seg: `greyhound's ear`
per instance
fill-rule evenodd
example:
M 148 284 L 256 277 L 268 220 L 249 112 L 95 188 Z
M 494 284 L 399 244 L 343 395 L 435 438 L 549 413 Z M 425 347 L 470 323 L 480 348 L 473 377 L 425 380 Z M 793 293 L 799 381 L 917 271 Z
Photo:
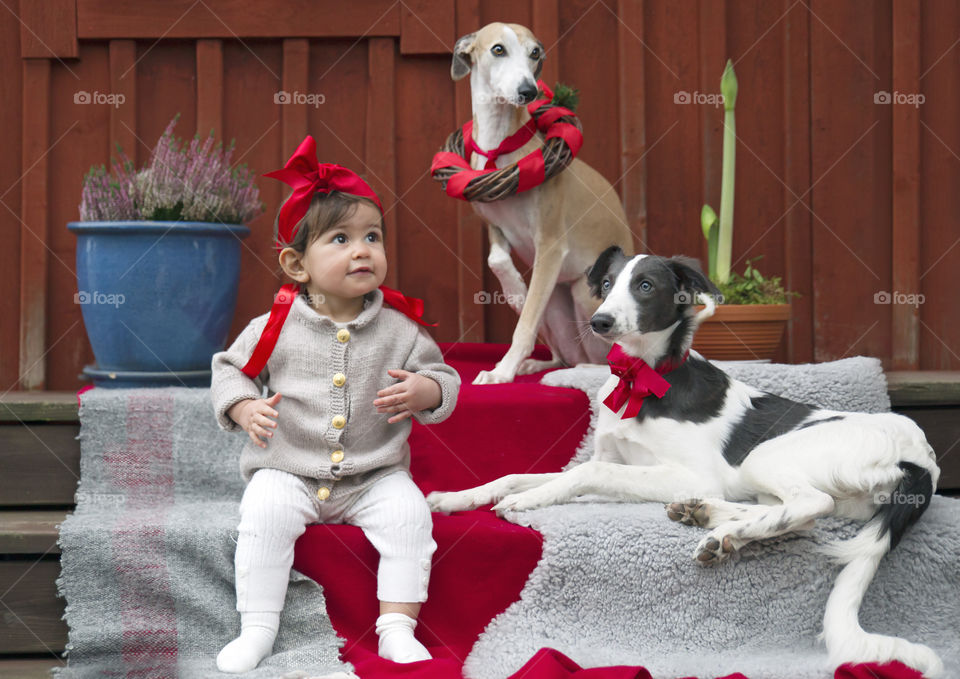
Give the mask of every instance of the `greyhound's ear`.
M 706 293 L 716 298 L 720 297 L 720 291 L 703 272 L 698 260 L 684 256 L 673 256 L 667 262 L 677 278 L 678 290 L 685 290 L 691 293 L 690 304 L 696 304 L 697 293 Z
M 594 264 L 585 271 L 586 278 L 591 294 L 597 298 L 601 298 L 603 292 L 601 287 L 604 280 L 609 274 L 616 274 L 623 268 L 623 264 L 626 258 L 622 250 L 619 246 L 614 245 L 609 247 L 600 254 Z
M 472 65 L 472 59 L 471 54 L 475 44 L 476 31 L 463 36 L 457 40 L 454 47 L 451 68 L 451 77 L 454 81 L 458 81 L 464 77 L 470 72 Z

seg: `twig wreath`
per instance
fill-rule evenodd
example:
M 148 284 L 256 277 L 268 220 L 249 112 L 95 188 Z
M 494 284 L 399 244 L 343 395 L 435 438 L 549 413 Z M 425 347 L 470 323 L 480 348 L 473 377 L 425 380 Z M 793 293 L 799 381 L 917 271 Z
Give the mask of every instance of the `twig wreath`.
M 573 111 L 563 106 L 552 103 L 554 93 L 540 80 L 538 84 L 545 97 L 526 105 L 534 123 L 523 127 L 515 134 L 505 140 L 498 149 L 484 153 L 475 146 L 472 139 L 472 120 L 449 135 L 442 149 L 434 157 L 431 167 L 432 177 L 440 183 L 449 196 L 468 201 L 491 202 L 512 196 L 538 186 L 565 169 L 577 154 L 583 143 L 581 122 Z M 497 155 L 508 153 L 524 145 L 534 134 L 534 128 L 545 135 L 545 145 L 509 166 L 497 170 L 494 163 Z M 486 169 L 472 170 L 465 149 L 487 156 Z

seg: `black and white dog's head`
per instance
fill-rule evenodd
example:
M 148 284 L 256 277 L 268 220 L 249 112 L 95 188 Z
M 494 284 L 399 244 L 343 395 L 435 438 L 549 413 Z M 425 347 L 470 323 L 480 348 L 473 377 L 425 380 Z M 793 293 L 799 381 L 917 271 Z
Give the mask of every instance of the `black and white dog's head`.
M 587 281 L 593 295 L 603 300 L 591 320 L 591 327 L 595 333 L 620 344 L 628 354 L 642 358 L 651 366 L 665 359 L 679 359 L 689 349 L 694 332 L 702 320 L 713 314 L 715 307 L 713 296 L 719 296 L 719 291 L 703 273 L 697 260 L 681 256 L 666 258 L 657 256 L 637 255 L 631 258 L 626 256 L 619 247 L 613 246 L 603 252 L 587 273 Z M 694 304 L 706 303 L 706 308 L 698 313 Z

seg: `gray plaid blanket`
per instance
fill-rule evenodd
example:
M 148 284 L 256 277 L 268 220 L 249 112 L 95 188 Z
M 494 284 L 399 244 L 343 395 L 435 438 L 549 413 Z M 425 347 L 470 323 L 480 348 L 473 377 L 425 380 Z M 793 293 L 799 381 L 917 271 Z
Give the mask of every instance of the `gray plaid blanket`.
M 208 389 L 171 388 L 130 390 L 96 389 L 81 396 L 81 475 L 76 511 L 61 525 L 62 573 L 58 588 L 66 600 L 66 620 L 69 625 L 68 666 L 57 671 L 58 679 L 85 679 L 89 677 L 134 677 L 148 679 L 228 677 L 215 669 L 215 654 L 239 632 L 239 616 L 235 609 L 233 562 L 238 504 L 244 487 L 237 466 L 243 436 L 219 431 L 212 415 Z M 246 677 L 312 677 L 350 671 L 338 658 L 341 641 L 328 621 L 322 589 L 312 579 L 293 573 L 274 654 Z

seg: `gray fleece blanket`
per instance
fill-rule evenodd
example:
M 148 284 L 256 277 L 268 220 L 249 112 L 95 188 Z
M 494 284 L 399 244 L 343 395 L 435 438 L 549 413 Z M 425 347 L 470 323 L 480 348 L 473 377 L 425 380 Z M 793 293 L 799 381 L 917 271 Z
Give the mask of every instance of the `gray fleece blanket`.
M 581 502 L 507 515 L 512 522 L 537 528 L 545 537 L 543 557 L 516 602 L 489 624 L 466 661 L 465 675 L 473 679 L 501 679 L 512 674 L 542 646 L 554 647 L 584 666 L 645 665 L 657 679 L 696 675 L 704 679 L 740 671 L 752 679 L 823 679 L 834 676 L 822 644 L 817 641 L 826 599 L 839 568 L 817 552 L 817 545 L 854 534 L 857 524 L 836 519 L 821 520 L 811 534 L 786 536 L 746 547 L 736 560 L 711 569 L 698 566 L 691 556 L 704 530 L 671 522 L 659 503 L 628 504 Z M 960 501 L 937 496 L 924 516 L 885 560 L 864 601 L 860 620 L 868 631 L 897 635 L 934 647 L 946 664 L 946 677 L 960 677 L 960 506 Z M 858 357 L 826 364 L 806 366 L 724 364 L 735 377 L 763 389 L 825 407 L 876 412 L 890 408 L 879 360 Z M 581 388 L 595 401 L 596 391 L 609 374 L 607 368 L 582 367 L 548 374 L 543 383 Z M 586 459 L 592 451 L 592 436 L 588 434 L 573 463 Z
M 61 679 L 83 679 L 96 677 L 197 678 L 239 676 L 255 678 L 341 676 L 350 669 L 338 660 L 341 643 L 329 622 L 320 586 L 304 576 L 293 573 L 274 654 L 255 671 L 242 675 L 219 674 L 214 665 L 217 652 L 239 632 L 239 616 L 235 609 L 233 562 L 239 499 L 244 487 L 236 464 L 243 437 L 219 431 L 213 419 L 208 389 L 171 388 L 130 390 L 96 389 L 84 394 L 80 411 L 81 475 L 76 511 L 61 525 L 62 571 L 58 589 L 67 602 L 65 618 L 69 626 L 68 665 L 56 674 Z

